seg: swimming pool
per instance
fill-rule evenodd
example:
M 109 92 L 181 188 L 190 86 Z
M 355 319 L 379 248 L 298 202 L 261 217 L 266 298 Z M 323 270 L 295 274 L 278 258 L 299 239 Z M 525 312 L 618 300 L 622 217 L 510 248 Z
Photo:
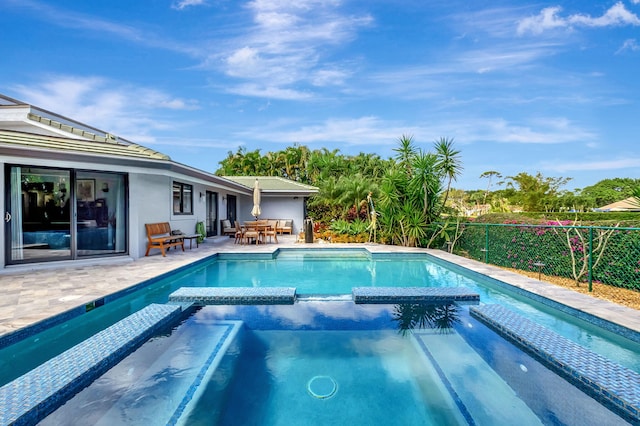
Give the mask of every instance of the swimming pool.
M 640 371 L 638 344 L 546 306 L 510 292 L 488 280 L 484 282 L 451 270 L 433 258 L 424 254 L 394 255 L 372 255 L 363 250 L 280 250 L 274 255 L 220 255 L 155 282 L 144 288 L 106 304 L 109 309 L 101 308 L 40 334 L 29 340 L 0 351 L 0 360 L 4 383 L 60 351 L 94 334 L 98 331 L 151 303 L 166 303 L 168 294 L 183 286 L 230 286 L 251 287 L 292 285 L 298 289 L 302 300 L 296 306 L 314 306 L 317 302 L 322 307 L 340 306 L 332 315 L 339 318 L 344 314 L 353 324 L 360 324 L 376 312 L 376 308 L 349 307 L 333 296 L 348 293 L 352 286 L 376 286 L 467 287 L 479 293 L 482 303 L 499 303 L 540 324 L 547 326 L 562 335 L 635 371 Z M 268 333 L 262 336 L 260 328 L 245 326 L 242 341 L 270 341 Z M 286 307 L 279 307 L 285 317 L 310 315 L 309 309 L 290 310 Z M 380 326 L 394 309 L 388 306 L 378 323 L 381 333 L 389 332 L 389 326 Z M 275 308 L 256 308 L 270 313 L 261 317 L 259 323 L 269 324 Z M 299 330 L 294 327 L 286 331 L 301 333 L 303 341 L 311 326 L 303 321 L 304 325 Z M 233 307 L 234 319 L 248 322 L 241 310 L 250 308 Z M 186 322 L 199 321 L 204 312 L 210 312 L 213 308 L 204 308 Z M 456 331 L 471 346 L 474 334 L 460 333 L 457 326 Z M 216 318 L 231 308 L 225 307 L 214 309 Z M 482 352 L 483 342 L 474 345 L 474 352 Z M 390 341 L 389 336 L 364 339 Z M 358 326 L 343 324 L 341 330 L 349 330 Z M 322 315 L 310 322 L 323 321 L 326 315 Z M 354 309 L 361 314 L 346 314 Z M 166 372 L 159 375 L 165 378 Z M 323 278 L 323 284 L 317 284 Z
M 624 424 L 623 420 L 502 339 L 468 314 L 464 306 L 448 306 L 446 327 L 440 328 L 434 323 L 405 334 L 408 305 L 355 305 L 352 301 L 302 301 L 290 306 L 207 306 L 189 318 L 170 335 L 157 337 L 142 347 L 42 422 L 44 426 L 65 424 L 72 415 L 78 425 L 147 424 L 288 425 L 365 424 L 370 425 L 569 424 Z M 229 329 L 235 330 L 221 347 L 222 356 L 215 352 L 217 338 Z M 431 308 L 442 313 L 443 306 L 435 305 Z

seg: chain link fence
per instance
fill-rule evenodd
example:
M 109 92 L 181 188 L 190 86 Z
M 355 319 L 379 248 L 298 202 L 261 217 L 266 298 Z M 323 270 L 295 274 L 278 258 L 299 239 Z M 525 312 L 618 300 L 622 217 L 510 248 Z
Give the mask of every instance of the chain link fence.
M 460 226 L 458 237 L 444 247 L 453 253 L 494 265 L 547 275 L 573 279 L 577 285 L 584 283 L 588 285 L 591 292 L 593 282 L 640 291 L 640 228 L 556 225 L 488 224 L 465 223 Z

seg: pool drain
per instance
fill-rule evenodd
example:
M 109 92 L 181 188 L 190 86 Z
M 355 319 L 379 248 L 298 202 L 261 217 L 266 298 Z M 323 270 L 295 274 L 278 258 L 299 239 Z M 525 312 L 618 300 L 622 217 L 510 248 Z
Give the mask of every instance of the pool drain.
M 332 397 L 337 391 L 337 384 L 334 379 L 328 376 L 315 376 L 308 381 L 307 388 L 308 392 L 314 397 L 320 399 L 326 399 Z

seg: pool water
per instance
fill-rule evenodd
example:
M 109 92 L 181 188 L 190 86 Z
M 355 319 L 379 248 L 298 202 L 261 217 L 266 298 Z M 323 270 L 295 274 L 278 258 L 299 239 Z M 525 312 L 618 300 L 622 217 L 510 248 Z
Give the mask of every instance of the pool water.
M 156 281 L 148 286 L 112 301 L 101 307 L 8 347 L 0 349 L 0 385 L 7 383 L 74 345 L 112 324 L 152 303 L 166 303 L 169 294 L 181 287 L 252 286 L 293 286 L 303 295 L 350 294 L 353 286 L 462 286 L 478 293 L 482 303 L 496 303 L 501 304 L 575 342 L 628 368 L 640 373 L 640 345 L 625 338 L 495 285 L 489 280 L 477 280 L 452 270 L 433 257 L 423 254 L 393 255 L 389 256 L 380 254 L 372 256 L 363 250 L 293 250 L 278 250 L 276 257 L 266 259 L 253 255 L 219 255 Z
M 466 306 L 448 305 L 446 325 L 407 328 L 403 316 L 415 311 L 416 305 L 359 305 L 346 301 L 302 301 L 290 306 L 209 306 L 198 311 L 170 334 L 152 339 L 42 422 L 44 426 L 67 424 L 72 416 L 76 425 L 149 424 L 217 425 L 325 425 L 329 424 L 406 425 L 454 425 L 625 424 L 621 419 L 470 317 Z M 217 350 L 216 341 L 231 327 L 234 331 Z
M 283 250 L 273 259 L 255 260 L 246 256 L 238 257 L 223 255 L 203 267 L 200 279 L 189 286 L 266 287 L 295 287 L 298 295 L 350 294 L 353 287 L 385 286 L 399 286 L 440 287 L 453 285 L 431 274 L 425 263 L 425 255 L 387 258 L 372 258 L 363 252 L 349 253 L 345 256 L 332 250 L 328 253 L 312 254 L 291 253 Z
M 338 250 L 326 249 L 307 252 L 303 250 L 281 250 L 275 259 L 252 259 L 245 256 L 225 255 L 205 264 L 198 270 L 174 281 L 176 288 L 200 286 L 209 287 L 295 287 L 298 297 L 322 295 L 351 294 L 352 287 L 464 287 L 478 293 L 482 303 L 496 303 L 501 304 L 575 342 L 607 357 L 635 371 L 640 373 L 640 345 L 581 320 L 496 286 L 489 280 L 482 282 L 451 270 L 433 258 L 422 254 L 398 256 L 377 255 L 373 257 L 363 250 Z
M 398 319 L 413 311 L 409 305 L 356 305 L 336 295 L 350 294 L 354 286 L 462 286 L 480 294 L 481 303 L 499 303 L 571 340 L 636 372 L 640 372 L 640 344 L 512 292 L 490 280 L 449 269 L 445 263 L 427 255 L 371 255 L 363 250 L 280 250 L 274 258 L 249 255 L 220 255 L 174 273 L 111 301 L 103 306 L 0 351 L 0 381 L 1 385 L 151 303 L 166 303 L 169 294 L 181 287 L 252 286 L 295 286 L 302 298 L 292 306 L 223 306 L 202 308 L 168 335 L 153 338 L 42 423 L 63 425 L 72 416 L 74 424 L 157 424 L 186 422 L 190 424 L 238 424 L 233 421 L 254 410 L 273 424 L 291 424 L 292 417 L 286 417 L 294 405 L 313 412 L 315 404 L 340 417 L 334 423 L 363 423 L 354 419 L 364 419 L 379 406 L 401 395 L 394 405 L 415 405 L 399 423 L 381 413 L 372 416 L 373 424 L 500 424 L 501 413 L 522 413 L 521 424 L 625 424 L 619 418 L 470 317 L 464 305 L 457 310 L 460 321 L 451 323 L 452 333 L 441 334 L 438 330 L 406 330 Z M 346 404 L 349 389 L 355 390 L 359 400 L 381 397 L 361 405 Z M 296 424 L 327 424 L 314 421 L 320 414 L 294 419 Z M 223 351 L 217 344 L 219 336 L 229 334 Z M 246 418 L 248 424 L 263 424 L 258 418 Z M 335 371 L 317 367 L 325 360 Z M 396 389 L 392 396 L 384 394 L 384 389 Z M 182 404 L 186 395 L 191 395 L 188 405 Z M 366 377 L 376 378 L 371 382 L 361 382 Z M 384 417 L 386 423 L 373 422 Z

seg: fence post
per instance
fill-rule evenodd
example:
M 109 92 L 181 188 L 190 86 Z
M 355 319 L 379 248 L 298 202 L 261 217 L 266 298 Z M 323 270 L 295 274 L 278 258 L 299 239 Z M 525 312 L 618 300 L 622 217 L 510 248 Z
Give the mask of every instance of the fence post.
M 488 259 L 489 241 L 489 225 L 487 224 L 485 224 L 485 245 L 484 249 L 485 255 L 485 263 L 488 263 Z
M 593 263 L 593 226 L 589 226 L 589 244 L 588 251 L 589 249 L 588 256 L 588 291 L 592 293 L 592 281 L 593 277 L 592 273 Z

